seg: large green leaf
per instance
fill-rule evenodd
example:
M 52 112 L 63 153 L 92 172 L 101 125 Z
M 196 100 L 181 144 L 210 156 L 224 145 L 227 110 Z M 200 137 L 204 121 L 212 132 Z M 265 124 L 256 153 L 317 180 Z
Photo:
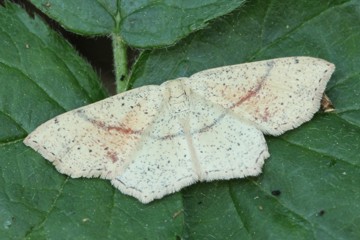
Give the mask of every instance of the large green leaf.
M 1 127 L 0 160 L 0 238 L 57 239 L 96 239 L 100 238 L 137 239 L 246 239 L 360 239 L 360 127 L 360 57 L 360 2 L 356 0 L 350 1 L 313 1 L 249 0 L 245 7 L 215 21 L 206 29 L 195 33 L 171 48 L 164 50 L 155 50 L 144 53 L 134 67 L 131 79 L 135 87 L 147 84 L 158 84 L 166 80 L 189 75 L 203 69 L 255 60 L 296 55 L 306 55 L 320 57 L 336 64 L 337 69 L 326 89 L 336 108 L 335 113 L 319 113 L 309 122 L 279 137 L 267 137 L 271 156 L 266 162 L 263 173 L 259 177 L 197 184 L 148 205 L 144 205 L 114 189 L 109 182 L 96 179 L 71 179 L 58 173 L 53 166 L 33 151 L 22 144 L 23 137 L 41 123 L 59 113 L 105 97 L 91 68 L 56 34 L 47 29 L 46 25 L 38 18 L 32 19 L 19 7 L 8 4 L 6 8 L 0 8 L 0 123 Z M 279 190 L 281 195 L 271 195 L 273 190 Z
M 208 21 L 217 17 L 228 13 L 241 5 L 245 0 L 180 0 L 138 0 L 134 1 L 108 0 L 84 0 L 80 1 L 64 0 L 60 1 L 56 0 L 29 0 L 33 3 L 42 11 L 71 31 L 86 35 L 107 35 L 113 33 L 119 33 L 122 39 L 130 45 L 140 47 L 151 47 L 171 44 L 187 35 L 193 31 L 205 27 Z

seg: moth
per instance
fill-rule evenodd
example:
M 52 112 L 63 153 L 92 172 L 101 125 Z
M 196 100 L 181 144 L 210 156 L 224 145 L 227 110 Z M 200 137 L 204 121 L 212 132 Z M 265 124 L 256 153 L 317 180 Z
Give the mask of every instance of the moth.
M 65 113 L 47 121 L 25 138 L 24 143 L 34 149 L 53 164 L 59 172 L 75 178 L 84 177 L 99 177 L 108 180 L 123 193 L 133 196 L 143 203 L 147 203 L 179 190 L 198 181 L 207 181 L 255 176 L 261 173 L 262 167 L 269 154 L 264 134 L 277 136 L 310 120 L 318 110 L 326 85 L 335 69 L 333 64 L 321 59 L 309 57 L 288 57 L 215 68 L 199 72 L 188 78 L 183 77 L 165 82 L 158 86 L 152 85 L 140 87 Z

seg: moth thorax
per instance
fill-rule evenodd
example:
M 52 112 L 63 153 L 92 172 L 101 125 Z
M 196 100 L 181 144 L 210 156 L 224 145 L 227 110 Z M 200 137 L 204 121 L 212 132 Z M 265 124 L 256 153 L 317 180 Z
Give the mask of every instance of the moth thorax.
M 175 114 L 186 112 L 188 112 L 190 107 L 189 96 L 190 91 L 183 83 L 182 79 L 175 79 L 177 80 L 167 82 L 165 83 L 166 93 L 167 91 L 168 106 L 172 113 Z

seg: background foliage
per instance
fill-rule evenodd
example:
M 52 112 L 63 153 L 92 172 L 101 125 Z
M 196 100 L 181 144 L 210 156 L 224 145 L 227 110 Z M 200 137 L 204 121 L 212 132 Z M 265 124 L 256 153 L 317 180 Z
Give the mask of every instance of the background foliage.
M 120 35 L 128 46 L 146 48 L 132 68 L 129 79 L 135 88 L 147 84 L 159 84 L 164 81 L 214 67 L 271 58 L 300 55 L 319 57 L 334 63 L 337 68 L 326 90 L 336 108 L 335 113 L 319 113 L 309 122 L 279 137 L 267 137 L 271 155 L 259 177 L 197 184 L 148 205 L 144 205 L 114 189 L 109 182 L 97 179 L 71 179 L 58 173 L 53 166 L 32 150 L 24 146 L 22 141 L 26 135 L 43 122 L 62 112 L 105 98 L 106 94 L 92 68 L 61 35 L 55 32 L 36 15 L 29 15 L 21 6 L 8 2 L 0 8 L 0 231 L 0 239 L 97 239 L 101 238 L 140 239 L 360 239 L 360 233 L 360 72 L 360 2 L 356 0 L 284 1 L 278 0 L 250 0 L 246 2 L 221 0 L 183 1 L 121 1 L 109 0 L 57 1 L 31 0 L 33 4 L 68 30 L 83 35 Z M 281 194 L 276 196 L 271 193 L 280 189 Z

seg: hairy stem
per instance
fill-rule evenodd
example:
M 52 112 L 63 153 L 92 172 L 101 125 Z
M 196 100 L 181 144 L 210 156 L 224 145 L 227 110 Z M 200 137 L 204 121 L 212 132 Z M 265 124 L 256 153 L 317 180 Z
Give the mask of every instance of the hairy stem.
M 116 88 L 117 93 L 125 92 L 128 88 L 128 79 L 127 74 L 128 76 L 127 61 L 127 49 L 126 45 L 122 40 L 120 36 L 116 34 L 112 34 L 112 40 L 114 59 L 114 66 L 116 82 L 117 90 Z
M 119 33 L 120 31 L 120 27 L 121 17 L 119 7 L 120 2 L 118 0 L 118 10 L 114 20 L 115 20 L 115 30 L 113 34 L 112 35 L 112 42 L 114 61 L 115 78 L 116 84 L 116 91 L 117 93 L 121 93 L 127 90 L 128 90 L 129 85 L 128 72 L 127 51 L 127 47 L 125 43 L 123 41 Z

